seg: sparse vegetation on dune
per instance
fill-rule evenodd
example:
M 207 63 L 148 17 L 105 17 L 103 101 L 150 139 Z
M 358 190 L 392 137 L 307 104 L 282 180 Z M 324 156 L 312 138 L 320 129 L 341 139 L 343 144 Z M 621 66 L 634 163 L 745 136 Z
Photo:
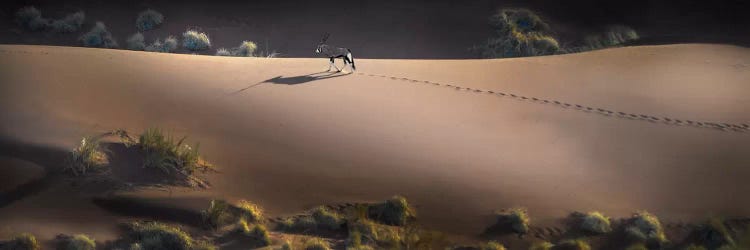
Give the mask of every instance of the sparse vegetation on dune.
M 218 229 L 218 228 L 228 224 L 232 223 L 237 219 L 229 212 L 229 206 L 227 202 L 223 200 L 212 200 L 209 207 L 201 212 L 204 220 L 207 226 L 214 229 Z
M 146 52 L 147 51 L 154 52 L 169 53 L 173 52 L 177 49 L 178 45 L 178 43 L 177 39 L 173 36 L 168 36 L 163 42 L 159 39 L 157 39 L 151 44 L 145 47 Z
M 627 247 L 626 250 L 648 250 L 648 249 L 644 244 L 640 243 L 635 243 L 637 244 L 633 244 Z
M 126 225 L 126 240 L 132 244 L 138 244 L 139 248 L 144 250 L 153 249 L 195 250 L 202 250 L 215 249 L 215 247 L 206 242 L 194 240 L 191 236 L 178 227 L 156 222 L 134 222 Z
M 117 41 L 113 38 L 111 34 L 107 29 L 103 22 L 96 22 L 95 26 L 88 32 L 79 38 L 82 42 L 84 46 L 89 47 L 112 48 L 118 47 Z
M 491 241 L 487 243 L 482 245 L 480 248 L 480 250 L 506 250 L 505 246 L 495 241 Z
M 716 249 L 722 247 L 731 247 L 736 246 L 736 242 L 732 236 L 732 234 L 726 226 L 723 219 L 716 217 L 712 217 L 696 229 L 695 232 L 696 239 L 700 245 L 704 246 L 709 249 Z
M 406 198 L 399 196 L 395 196 L 390 199 L 378 204 L 371 205 L 368 210 L 368 217 L 376 221 L 389 225 L 403 226 L 408 222 L 416 217 L 416 212 L 409 204 Z
M 529 250 L 551 250 L 554 246 L 555 245 L 547 241 L 541 241 L 539 242 L 534 242 L 529 248 Z
M 610 223 L 610 218 L 597 211 L 593 211 L 585 214 L 583 216 L 580 227 L 584 231 L 596 234 L 603 234 L 611 232 L 612 230 Z
M 228 49 L 224 48 L 218 48 L 215 54 L 217 56 L 232 56 L 232 54 Z
M 211 43 L 209 38 L 206 33 L 199 32 L 195 30 L 188 30 L 183 33 L 183 47 L 191 51 L 198 51 L 205 50 L 211 47 Z
M 153 29 L 162 23 L 165 17 L 160 13 L 152 9 L 148 9 L 139 13 L 135 24 L 136 28 L 140 31 L 145 31 Z
M 15 236 L 8 241 L 4 242 L 0 242 L 0 250 L 37 250 L 41 249 L 41 246 L 34 235 L 25 233 L 21 234 Z
M 514 208 L 507 211 L 498 211 L 494 214 L 496 214 L 497 222 L 487 231 L 509 231 L 515 233 L 521 234 L 525 234 L 529 231 L 530 219 L 527 210 L 524 208 Z
M 502 58 L 532 56 L 549 55 L 557 53 L 560 49 L 560 45 L 556 39 L 550 35 L 550 29 L 548 24 L 540 17 L 531 11 L 526 9 L 502 9 L 497 14 L 492 16 L 489 23 L 496 31 L 496 36 L 491 38 L 483 45 L 473 48 L 484 58 Z
M 243 41 L 238 47 L 230 48 L 231 49 L 221 48 L 217 49 L 215 56 L 228 56 L 247 57 L 251 57 L 256 56 L 255 52 L 257 49 L 257 44 L 251 41 Z
M 572 239 L 570 240 L 564 240 L 553 246 L 552 250 L 591 250 L 591 245 L 590 247 L 589 243 L 582 239 Z
M 317 231 L 321 230 L 328 231 L 336 231 L 341 229 L 344 222 L 344 220 L 341 215 L 323 206 L 319 206 L 314 209 L 308 214 L 292 218 L 288 218 L 280 222 L 278 226 L 280 230 L 291 231 Z
M 667 239 L 661 224 L 657 217 L 645 211 L 642 211 L 635 213 L 631 219 L 631 224 L 626 227 L 625 231 L 630 238 L 636 241 L 659 245 L 667 242 Z
M 46 29 L 49 24 L 49 19 L 43 18 L 40 10 L 33 6 L 27 6 L 18 10 L 15 15 L 15 19 L 16 23 L 26 29 L 33 31 L 37 31 L 41 30 Z
M 65 161 L 65 166 L 63 171 L 77 176 L 80 175 L 85 175 L 91 173 L 101 172 L 106 167 L 107 161 L 107 157 L 101 146 L 100 137 L 92 136 L 88 136 L 83 138 L 78 146 L 71 151 Z
M 331 248 L 330 243 L 327 241 L 323 239 L 319 238 L 309 238 L 304 244 L 302 249 L 307 250 L 330 250 Z
M 85 20 L 85 14 L 82 10 L 74 13 L 69 14 L 64 17 L 60 19 L 54 20 L 50 25 L 52 31 L 60 33 L 70 33 L 77 32 L 81 29 L 83 24 Z
M 256 204 L 246 200 L 240 200 L 236 205 L 239 210 L 239 216 L 249 222 L 254 223 L 261 223 L 265 222 L 263 214 L 263 209 Z
M 145 131 L 139 136 L 136 146 L 144 152 L 144 167 L 149 168 L 158 169 L 168 174 L 181 178 L 188 179 L 188 181 L 197 181 L 192 176 L 198 172 L 205 172 L 213 169 L 213 167 L 201 158 L 198 149 L 198 145 L 192 146 L 185 143 L 186 136 L 178 139 L 164 133 L 161 129 L 152 128 Z
M 65 235 L 59 235 L 56 237 L 57 245 L 58 250 L 96 250 L 96 243 L 93 239 L 86 235 L 82 234 L 78 234 L 73 236 Z
M 144 35 L 142 33 L 138 32 L 130 36 L 126 41 L 127 49 L 132 50 L 142 51 L 146 48 Z

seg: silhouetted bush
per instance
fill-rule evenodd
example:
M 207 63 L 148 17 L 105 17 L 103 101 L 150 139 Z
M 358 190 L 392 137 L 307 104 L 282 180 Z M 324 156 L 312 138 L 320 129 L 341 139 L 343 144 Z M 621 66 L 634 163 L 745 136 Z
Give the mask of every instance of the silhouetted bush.
M 59 235 L 56 237 L 57 243 L 57 250 L 96 250 L 96 245 L 95 241 L 88 236 L 83 234 L 72 235 L 74 236 L 64 235 Z
M 232 54 L 229 49 L 223 48 L 218 48 L 215 55 L 218 56 L 232 56 Z
M 0 250 L 37 250 L 41 249 L 41 247 L 35 236 L 31 234 L 22 234 L 15 236 L 10 240 L 0 245 Z
M 79 38 L 85 46 L 90 47 L 111 48 L 115 48 L 118 46 L 115 40 L 102 22 L 96 22 L 95 26 L 88 32 Z
M 77 32 L 81 29 L 83 24 L 85 20 L 85 14 L 82 10 L 77 12 L 66 15 L 63 19 L 54 20 L 51 24 L 51 28 L 54 32 L 63 33 L 70 33 Z
M 208 49 L 211 45 L 210 40 L 207 34 L 199 32 L 195 30 L 188 30 L 183 33 L 183 47 L 189 50 L 194 51 L 198 51 Z
M 574 240 L 564 240 L 555 245 L 552 249 L 555 250 L 591 250 L 591 246 L 585 241 L 581 239 L 576 239 Z
M 47 28 L 49 24 L 49 20 L 42 17 L 41 11 L 36 8 L 32 6 L 28 6 L 20 9 L 16 12 L 15 17 L 16 22 L 21 26 L 29 30 L 34 31 L 42 30 Z
M 368 217 L 374 220 L 385 224 L 392 225 L 403 226 L 410 220 L 416 218 L 416 213 L 405 198 L 401 196 L 395 196 L 390 199 L 382 203 L 371 205 L 368 210 Z
M 667 239 L 661 224 L 657 217 L 645 211 L 641 211 L 634 214 L 630 221 L 630 225 L 626 227 L 625 231 L 631 239 L 641 242 L 647 242 L 651 244 L 660 244 L 665 243 Z
M 605 216 L 601 213 L 597 211 L 586 213 L 583 217 L 580 225 L 582 230 L 593 233 L 600 234 L 608 233 L 612 231 L 609 218 Z
M 156 52 L 169 53 L 173 52 L 177 49 L 178 43 L 177 39 L 172 36 L 168 36 L 163 42 L 159 39 L 157 39 L 151 44 L 145 47 L 145 51 Z
M 141 31 L 145 31 L 153 29 L 159 25 L 163 22 L 164 18 L 162 14 L 156 11 L 151 9 L 147 9 L 147 10 L 140 12 L 136 20 L 136 28 Z
M 145 43 L 145 39 L 142 33 L 139 32 L 132 35 L 126 40 L 127 49 L 132 50 L 136 50 L 140 51 L 145 50 L 146 46 Z
M 548 24 L 541 19 L 537 14 L 525 9 L 503 9 L 491 17 L 489 23 L 496 31 L 496 36 L 489 39 L 485 44 L 475 47 L 474 50 L 479 52 L 480 56 L 486 58 L 499 58 L 550 55 L 556 53 L 560 50 L 560 46 L 557 40 L 549 34 L 550 29 Z
M 241 46 L 238 46 L 235 54 L 236 56 L 249 57 L 253 56 L 257 48 L 257 46 L 254 42 L 250 41 L 244 41 L 239 45 Z

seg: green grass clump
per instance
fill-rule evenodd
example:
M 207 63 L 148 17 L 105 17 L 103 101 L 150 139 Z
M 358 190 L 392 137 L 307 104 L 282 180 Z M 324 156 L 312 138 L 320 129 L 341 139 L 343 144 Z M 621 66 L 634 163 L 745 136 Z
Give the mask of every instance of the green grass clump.
M 262 247 L 270 245 L 271 243 L 270 235 L 267 229 L 264 225 L 256 224 L 251 227 L 245 227 L 246 231 L 242 233 L 250 238 L 253 242 L 253 247 Z M 245 220 L 240 220 L 243 222 Z
M 257 47 L 256 43 L 255 43 L 251 41 L 243 41 L 237 48 L 235 55 L 238 56 L 245 57 L 249 57 L 253 56 L 255 51 L 256 51 Z
M 163 42 L 159 39 L 157 39 L 151 44 L 145 47 L 145 50 L 150 52 L 154 52 L 169 53 L 173 52 L 177 49 L 178 45 L 178 43 L 177 39 L 173 36 L 168 36 Z
M 139 31 L 145 31 L 153 29 L 164 21 L 164 16 L 160 13 L 152 9 L 148 9 L 139 13 L 135 23 L 136 27 Z
M 42 17 L 41 11 L 33 6 L 27 6 L 18 10 L 15 14 L 15 19 L 16 23 L 26 29 L 33 31 L 37 31 L 41 30 L 46 29 L 49 24 L 49 20 Z
M 141 249 L 155 249 L 188 250 L 192 250 L 215 249 L 215 247 L 206 242 L 196 241 L 191 238 L 192 237 L 179 228 L 156 222 L 146 222 L 144 223 L 136 222 L 128 225 L 128 232 L 127 236 L 136 243 L 138 243 Z
M 380 204 L 371 205 L 368 210 L 369 218 L 382 223 L 389 225 L 403 226 L 412 219 L 416 217 L 416 214 L 414 210 L 409 204 L 406 198 L 399 196 L 395 196 L 390 199 Z
M 100 138 L 93 136 L 89 136 L 83 138 L 78 146 L 69 153 L 65 161 L 64 171 L 77 176 L 101 171 L 108 163 L 106 155 L 102 150 Z
M 502 211 L 496 212 L 497 220 L 496 226 L 501 227 L 506 226 L 510 226 L 513 232 L 521 234 L 526 234 L 529 230 L 530 218 L 526 209 L 524 208 L 513 208 L 506 212 Z
M 239 216 L 247 221 L 254 223 L 260 223 L 264 222 L 263 209 L 256 204 L 246 200 L 239 200 L 236 206 L 239 211 Z
M 529 250 L 551 250 L 554 246 L 553 244 L 547 241 L 543 241 L 539 242 L 534 242 L 529 248 Z
M 211 47 L 211 43 L 209 38 L 207 34 L 193 30 L 188 30 L 183 33 L 183 47 L 187 49 L 192 51 L 196 51 L 205 50 Z
M 487 243 L 482 245 L 480 248 L 480 250 L 505 250 L 507 249 L 503 245 L 498 242 L 494 241 L 491 241 Z
M 146 46 L 145 43 L 145 39 L 142 33 L 138 32 L 130 36 L 126 41 L 126 43 L 127 49 L 132 50 L 141 51 L 145 50 Z
M 77 32 L 81 29 L 83 24 L 85 20 L 85 14 L 82 10 L 77 12 L 66 15 L 64 18 L 52 21 L 50 25 L 52 31 L 59 33 L 70 33 Z
M 310 214 L 294 218 L 287 218 L 279 223 L 279 229 L 289 231 L 308 231 L 323 230 L 336 231 L 341 229 L 344 222 L 344 220 L 341 215 L 328 209 L 322 205 L 312 210 Z
M 597 211 L 593 211 L 585 214 L 582 220 L 581 229 L 585 231 L 598 234 L 602 234 L 611 232 L 612 230 L 610 223 L 610 219 L 601 213 Z
M 164 133 L 159 129 L 147 129 L 144 133 L 140 135 L 137 145 L 145 154 L 144 167 L 159 169 L 169 174 L 178 174 L 184 177 L 188 177 L 199 171 L 208 171 L 212 166 L 202 161 L 198 151 L 198 145 L 192 147 L 184 142 L 186 137 L 177 140 L 173 137 Z
M 634 214 L 632 220 L 632 225 L 628 226 L 625 230 L 628 235 L 633 239 L 639 241 L 650 241 L 658 243 L 662 243 L 667 242 L 667 239 L 661 224 L 657 217 L 645 211 L 641 211 Z
M 96 250 L 96 245 L 95 241 L 88 236 L 83 234 L 78 234 L 73 236 L 61 235 L 56 238 L 59 240 L 57 250 Z
M 370 220 L 366 219 L 357 219 L 347 222 L 348 230 L 349 230 L 347 244 L 347 248 L 354 249 L 366 249 L 370 248 L 385 249 L 397 249 L 401 247 L 403 242 L 400 233 L 394 227 L 377 224 Z
M 232 222 L 234 218 L 230 212 L 229 205 L 226 201 L 222 200 L 212 200 L 208 208 L 200 212 L 207 226 L 213 229 L 217 229 Z
M 564 240 L 560 242 L 551 249 L 555 250 L 591 250 L 591 246 L 584 240 L 580 239 L 576 239 L 574 240 Z
M 0 245 L 0 250 L 37 250 L 41 249 L 41 247 L 35 236 L 31 234 L 24 233 L 15 236 L 10 240 L 3 243 L 5 244 Z
M 309 239 L 304 243 L 303 248 L 305 250 L 330 250 L 331 248 L 330 243 L 322 239 L 318 238 L 313 238 Z
M 118 47 L 117 41 L 113 38 L 111 33 L 107 29 L 103 22 L 96 22 L 95 26 L 88 32 L 79 38 L 82 42 L 84 46 L 89 47 L 110 48 L 114 48 Z

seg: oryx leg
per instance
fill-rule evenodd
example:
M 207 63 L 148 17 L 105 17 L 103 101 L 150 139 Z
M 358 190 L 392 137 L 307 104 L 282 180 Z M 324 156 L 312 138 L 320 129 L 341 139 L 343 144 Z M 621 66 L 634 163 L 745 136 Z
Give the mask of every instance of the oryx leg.
M 330 57 L 330 61 L 328 70 L 326 71 L 331 71 L 331 67 L 337 68 L 336 69 L 337 71 L 341 71 L 340 70 L 336 65 L 335 67 L 334 61 L 334 57 Z

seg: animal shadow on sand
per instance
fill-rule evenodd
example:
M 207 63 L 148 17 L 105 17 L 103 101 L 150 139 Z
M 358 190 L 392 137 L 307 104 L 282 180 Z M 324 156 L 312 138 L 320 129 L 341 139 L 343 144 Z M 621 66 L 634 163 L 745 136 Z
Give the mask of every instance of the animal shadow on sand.
M 343 73 L 334 71 L 332 72 L 322 71 L 324 72 L 320 72 L 303 75 L 287 77 L 281 76 L 274 77 L 238 90 L 231 94 L 236 94 L 264 83 L 282 84 L 289 85 L 294 85 L 308 83 L 314 81 L 346 76 L 353 73 Z

